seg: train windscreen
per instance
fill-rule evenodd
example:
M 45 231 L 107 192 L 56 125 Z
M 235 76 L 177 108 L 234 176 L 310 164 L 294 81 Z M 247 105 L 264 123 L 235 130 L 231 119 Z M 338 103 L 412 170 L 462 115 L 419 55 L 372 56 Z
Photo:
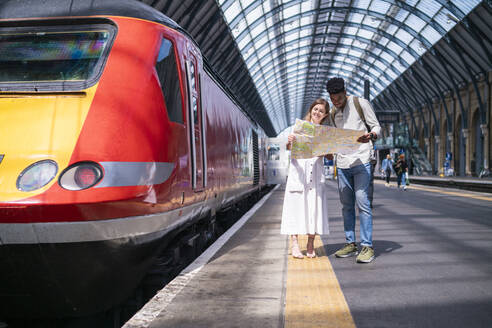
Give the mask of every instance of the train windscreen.
M 66 30 L 61 29 L 57 30 L 49 29 L 44 30 L 37 26 L 35 30 L 5 31 L 0 30 L 0 90 L 3 84 L 14 85 L 33 85 L 42 86 L 51 85 L 50 90 L 58 89 L 60 82 L 81 86 L 81 82 L 89 82 L 97 78 L 102 68 L 105 56 L 112 40 L 113 34 L 112 29 L 96 29 L 71 27 Z M 68 85 L 64 84 L 63 89 Z

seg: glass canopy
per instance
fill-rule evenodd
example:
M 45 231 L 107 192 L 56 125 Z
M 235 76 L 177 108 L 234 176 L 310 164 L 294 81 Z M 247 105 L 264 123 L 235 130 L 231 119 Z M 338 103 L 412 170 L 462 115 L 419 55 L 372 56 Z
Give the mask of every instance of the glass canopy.
M 478 4 L 481 0 L 453 1 L 435 0 L 354 0 L 321 0 L 317 1 L 283 0 L 217 0 L 277 133 L 294 123 L 295 119 L 302 117 L 310 104 L 318 97 L 329 99 L 324 86 L 329 78 L 337 76 L 345 78 L 348 93 L 363 96 L 365 79 L 370 82 L 370 99 L 374 98 L 439 40 Z

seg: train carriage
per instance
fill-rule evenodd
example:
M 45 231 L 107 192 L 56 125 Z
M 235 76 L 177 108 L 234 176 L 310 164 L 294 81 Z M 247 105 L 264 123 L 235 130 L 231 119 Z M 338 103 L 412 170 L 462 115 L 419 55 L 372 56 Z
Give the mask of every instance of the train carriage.
M 246 114 L 205 62 L 196 43 L 171 19 L 141 2 L 129 0 L 101 0 L 87 1 L 49 0 L 38 2 L 23 0 L 7 0 L 0 7 L 0 266 L 0 316 L 81 316 L 105 310 L 119 303 L 130 295 L 159 251 L 168 244 L 172 236 L 192 222 L 216 212 L 265 186 L 265 134 L 257 124 Z

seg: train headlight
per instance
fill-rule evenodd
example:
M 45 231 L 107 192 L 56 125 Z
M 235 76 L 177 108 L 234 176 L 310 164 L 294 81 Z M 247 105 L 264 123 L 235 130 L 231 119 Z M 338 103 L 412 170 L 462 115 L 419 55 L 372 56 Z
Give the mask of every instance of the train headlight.
M 31 165 L 24 169 L 21 173 L 17 179 L 17 188 L 21 191 L 27 192 L 35 190 L 43 187 L 49 183 L 56 175 L 58 171 L 58 166 L 55 161 L 49 160 L 42 160 Z
M 103 176 L 103 172 L 101 167 L 97 163 L 91 162 L 81 162 L 72 165 L 62 172 L 60 176 L 59 181 L 60 186 L 65 189 L 72 190 L 81 190 L 89 188 L 93 186 L 99 182 Z

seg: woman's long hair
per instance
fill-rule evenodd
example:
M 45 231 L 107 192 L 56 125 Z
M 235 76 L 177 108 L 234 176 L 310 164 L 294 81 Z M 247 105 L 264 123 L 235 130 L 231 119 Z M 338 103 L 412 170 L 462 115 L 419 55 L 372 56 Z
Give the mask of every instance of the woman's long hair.
M 320 104 L 324 105 L 325 109 L 325 110 L 327 114 L 324 119 L 320 122 L 320 124 L 324 124 L 325 121 L 329 119 L 329 105 L 327 101 L 323 98 L 318 98 L 312 103 L 305 117 L 304 116 L 304 120 L 309 121 L 311 121 L 311 113 L 313 109 L 316 105 Z

